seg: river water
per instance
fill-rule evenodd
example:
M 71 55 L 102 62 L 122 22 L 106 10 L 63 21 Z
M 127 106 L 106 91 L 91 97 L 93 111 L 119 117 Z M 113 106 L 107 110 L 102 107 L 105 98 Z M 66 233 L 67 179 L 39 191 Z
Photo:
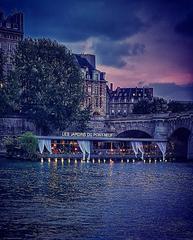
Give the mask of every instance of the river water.
M 139 163 L 94 163 L 62 164 L 59 160 L 57 163 L 21 161 L 0 159 L 0 239 L 80 239 L 85 240 L 89 239 L 106 240 L 122 239 L 129 240 L 150 240 L 162 239 L 175 240 L 180 239 L 193 240 L 193 163 L 153 163 L 149 164 Z

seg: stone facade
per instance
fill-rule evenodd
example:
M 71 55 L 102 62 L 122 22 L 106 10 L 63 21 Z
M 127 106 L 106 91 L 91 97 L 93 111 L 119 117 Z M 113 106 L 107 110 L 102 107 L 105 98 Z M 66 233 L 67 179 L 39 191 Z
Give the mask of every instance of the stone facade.
M 147 99 L 151 101 L 153 98 L 153 88 L 121 88 L 119 87 L 115 90 L 112 89 L 112 86 L 109 90 L 108 88 L 108 96 L 109 94 L 108 101 L 108 115 L 111 117 L 126 117 L 133 112 L 133 108 L 135 103 L 142 99 Z
M 106 116 L 107 102 L 107 94 L 106 90 L 107 86 L 107 82 L 105 79 L 105 73 L 100 71 L 96 68 L 95 55 L 87 54 L 75 54 L 77 60 L 82 72 L 83 76 L 85 80 L 85 85 L 84 90 L 85 88 L 85 94 L 84 107 L 90 107 L 92 115 L 95 116 Z
M 4 67 L 5 75 L 7 72 L 7 71 L 11 70 L 13 67 L 11 59 L 14 52 L 19 41 L 23 39 L 23 13 L 15 13 L 6 17 L 4 16 L 3 12 L 0 11 L 0 47 L 3 51 L 6 57 L 6 63 Z

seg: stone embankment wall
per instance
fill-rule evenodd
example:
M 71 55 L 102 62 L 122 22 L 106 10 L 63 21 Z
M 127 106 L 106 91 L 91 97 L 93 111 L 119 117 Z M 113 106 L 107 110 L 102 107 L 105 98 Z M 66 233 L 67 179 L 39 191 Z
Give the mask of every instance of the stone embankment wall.
M 3 144 L 2 146 L 3 138 L 6 136 L 17 136 L 27 131 L 30 131 L 36 134 L 36 126 L 31 122 L 23 117 L 15 116 L 9 117 L 0 117 L 0 151 L 4 150 L 3 149 Z

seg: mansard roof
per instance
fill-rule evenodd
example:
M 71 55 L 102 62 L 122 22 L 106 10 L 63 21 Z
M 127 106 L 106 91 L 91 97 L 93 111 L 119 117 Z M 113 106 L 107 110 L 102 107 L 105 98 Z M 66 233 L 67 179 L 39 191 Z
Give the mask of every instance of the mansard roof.
M 79 64 L 81 68 L 85 68 L 86 67 L 90 70 L 94 70 L 94 67 L 90 64 L 86 58 L 84 58 L 79 54 L 74 54 L 78 62 L 78 64 Z
M 153 94 L 153 88 L 136 88 L 138 87 L 134 88 L 122 88 L 118 87 L 117 89 L 113 91 L 109 90 L 109 92 L 110 98 L 114 98 L 115 100 L 120 99 L 126 99 L 124 98 L 130 99 L 131 97 L 133 98 L 137 98 L 140 93 L 142 94 L 145 93 L 150 93 L 152 91 Z

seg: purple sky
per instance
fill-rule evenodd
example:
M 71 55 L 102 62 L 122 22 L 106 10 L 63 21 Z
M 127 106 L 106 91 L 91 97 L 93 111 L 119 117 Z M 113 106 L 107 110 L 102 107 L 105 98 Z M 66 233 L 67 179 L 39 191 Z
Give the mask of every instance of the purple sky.
M 169 99 L 188 100 L 193 100 L 193 0 L 132 0 L 78 0 L 61 0 L 49 1 L 44 0 L 38 1 L 26 0 L 1 0 L 0 7 L 8 14 L 14 9 L 22 10 L 25 14 L 25 35 L 33 37 L 50 37 L 63 43 L 74 52 L 93 53 L 97 55 L 98 69 L 106 71 L 108 81 L 113 82 L 115 86 L 129 87 L 142 86 L 154 86 L 156 96 L 163 96 Z

